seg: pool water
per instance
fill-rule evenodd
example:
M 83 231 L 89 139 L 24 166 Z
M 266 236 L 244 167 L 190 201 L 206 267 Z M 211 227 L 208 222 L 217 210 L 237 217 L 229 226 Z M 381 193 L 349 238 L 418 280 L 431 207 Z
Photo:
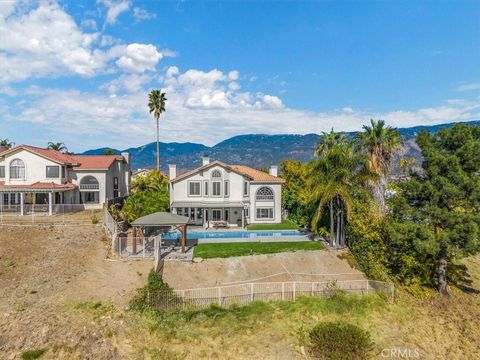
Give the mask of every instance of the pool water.
M 264 231 L 239 231 L 217 232 L 187 232 L 187 239 L 209 239 L 240 238 L 249 238 L 254 239 L 260 237 L 269 237 L 292 236 L 303 236 L 306 234 L 297 230 L 266 230 Z M 180 239 L 181 235 L 177 232 L 169 232 L 171 233 L 162 234 L 162 239 L 171 240 Z

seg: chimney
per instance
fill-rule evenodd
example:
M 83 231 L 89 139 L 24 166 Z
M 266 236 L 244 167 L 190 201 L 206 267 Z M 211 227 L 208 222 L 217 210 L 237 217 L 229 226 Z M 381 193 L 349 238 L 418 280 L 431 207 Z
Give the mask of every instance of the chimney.
M 278 177 L 278 167 L 279 166 L 274 165 L 270 166 L 269 170 L 269 174 L 272 176 Z
M 202 157 L 202 166 L 204 166 L 210 163 L 210 161 L 209 156 L 205 156 L 207 155 L 203 156 Z
M 127 164 L 130 164 L 130 156 L 129 152 L 122 152 L 121 154 L 124 158 Z
M 169 179 L 171 180 L 175 178 L 176 178 L 177 174 L 176 176 L 176 165 L 174 164 L 170 164 L 168 165 L 169 169 Z

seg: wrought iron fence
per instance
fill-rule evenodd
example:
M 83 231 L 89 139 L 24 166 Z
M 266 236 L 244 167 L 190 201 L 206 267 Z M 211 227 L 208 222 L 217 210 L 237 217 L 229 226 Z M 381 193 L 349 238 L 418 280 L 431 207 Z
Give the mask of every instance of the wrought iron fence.
M 346 280 L 344 281 L 306 282 L 293 281 L 289 282 L 278 282 L 250 283 L 226 286 L 180 290 L 167 290 L 151 291 L 148 295 L 148 307 L 162 311 L 170 311 L 200 308 L 206 308 L 213 304 L 223 307 L 227 307 L 234 304 L 245 305 L 255 301 L 296 301 L 299 296 L 312 296 L 327 297 L 339 292 L 350 294 L 364 295 L 370 293 L 378 293 L 390 299 L 394 298 L 394 284 L 372 280 Z
M 6 205 L 0 206 L 0 225 L 17 225 L 40 224 L 74 224 L 101 223 L 102 219 L 102 212 L 98 205 L 94 206 L 86 204 L 53 204 L 51 207 L 51 214 L 48 204 L 23 204 L 23 213 L 20 205 Z

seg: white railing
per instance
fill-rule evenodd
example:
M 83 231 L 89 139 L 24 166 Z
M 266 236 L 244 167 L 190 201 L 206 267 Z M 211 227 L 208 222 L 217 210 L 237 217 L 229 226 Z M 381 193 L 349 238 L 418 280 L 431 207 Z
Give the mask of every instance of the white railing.
M 80 184 L 80 190 L 99 190 L 99 185 L 97 184 Z
M 48 204 L 24 204 L 22 214 L 22 206 L 18 205 L 0 205 L 0 225 L 16 225 L 39 224 L 51 224 L 88 223 L 92 224 L 101 223 L 102 219 L 102 213 L 100 209 L 93 208 L 83 204 L 55 204 L 51 205 L 51 216 Z
M 180 290 L 165 290 L 151 291 L 148 295 L 148 306 L 156 310 L 165 311 L 183 310 L 191 308 L 206 308 L 213 304 L 224 307 L 234 304 L 246 305 L 254 301 L 296 301 L 299 296 L 313 296 L 328 297 L 340 292 L 348 294 L 356 294 L 362 296 L 371 293 L 379 293 L 390 299 L 394 298 L 394 284 L 371 280 L 346 280 L 344 281 L 304 282 L 280 282 L 250 283 L 226 286 Z

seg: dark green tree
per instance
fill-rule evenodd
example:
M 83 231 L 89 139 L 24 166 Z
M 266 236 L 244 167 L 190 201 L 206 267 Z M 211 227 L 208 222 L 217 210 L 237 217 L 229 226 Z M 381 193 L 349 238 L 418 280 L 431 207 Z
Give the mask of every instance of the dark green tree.
M 413 174 L 411 180 L 401 183 L 398 195 L 393 198 L 390 204 L 391 208 L 390 219 L 386 227 L 390 250 L 393 255 L 389 265 L 395 272 L 407 277 L 412 274 L 405 273 L 406 261 L 394 262 L 404 256 L 411 256 L 416 265 L 410 271 L 421 277 L 425 282 L 436 285 L 440 293 L 446 295 L 449 265 L 457 259 L 480 252 L 480 127 L 476 127 L 459 124 L 449 129 L 442 129 L 438 134 L 420 133 L 417 140 L 424 158 L 422 174 Z

